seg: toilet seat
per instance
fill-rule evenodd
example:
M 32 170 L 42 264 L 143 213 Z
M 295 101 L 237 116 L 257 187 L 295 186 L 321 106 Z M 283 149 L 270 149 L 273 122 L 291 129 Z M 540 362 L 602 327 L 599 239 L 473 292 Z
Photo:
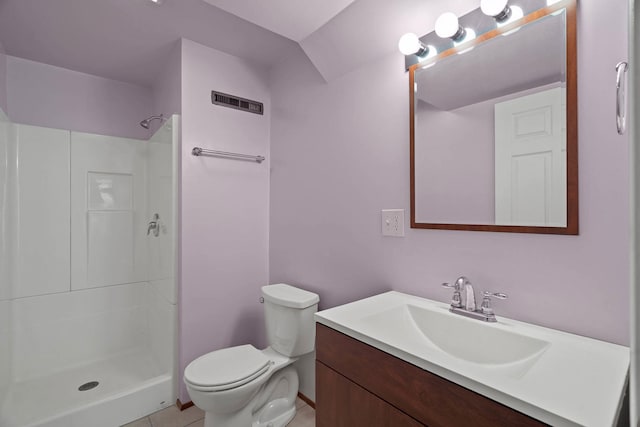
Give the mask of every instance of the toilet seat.
M 218 350 L 204 355 L 196 359 L 187 366 L 184 375 L 184 380 L 192 389 L 210 392 L 227 390 L 239 387 L 248 383 L 266 373 L 271 365 L 270 359 L 263 353 L 251 345 L 244 345 Z

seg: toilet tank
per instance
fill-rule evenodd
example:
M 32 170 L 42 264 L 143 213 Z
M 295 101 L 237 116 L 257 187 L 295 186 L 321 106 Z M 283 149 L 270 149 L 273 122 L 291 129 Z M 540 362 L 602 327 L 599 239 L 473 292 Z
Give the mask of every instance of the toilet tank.
M 262 295 L 264 299 L 264 309 L 267 337 L 270 347 L 279 353 L 289 357 L 296 357 L 313 351 L 315 344 L 315 327 L 314 314 L 318 309 L 319 295 L 285 284 L 275 284 L 262 287 Z

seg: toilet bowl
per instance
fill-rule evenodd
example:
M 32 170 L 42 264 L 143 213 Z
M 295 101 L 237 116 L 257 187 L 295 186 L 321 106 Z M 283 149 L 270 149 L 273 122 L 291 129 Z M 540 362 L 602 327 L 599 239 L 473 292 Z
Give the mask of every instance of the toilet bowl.
M 270 422 L 273 427 L 285 426 L 295 415 L 295 401 L 298 389 L 298 379 L 296 370 L 289 366 L 297 359 L 284 357 L 268 347 L 261 351 L 250 345 L 244 345 L 225 349 L 205 355 L 195 360 L 185 370 L 184 380 L 193 403 L 206 413 L 205 427 L 241 426 L 266 427 Z
M 262 351 L 250 345 L 244 345 L 222 349 L 204 355 L 191 362 L 184 371 L 184 381 L 193 403 L 205 412 L 205 427 L 284 427 L 296 414 L 295 404 L 299 382 L 297 372 L 292 365 L 299 356 L 313 351 L 315 340 L 315 327 L 313 319 L 319 299 L 318 295 L 287 285 L 279 284 L 262 287 L 264 301 L 267 335 L 271 345 Z

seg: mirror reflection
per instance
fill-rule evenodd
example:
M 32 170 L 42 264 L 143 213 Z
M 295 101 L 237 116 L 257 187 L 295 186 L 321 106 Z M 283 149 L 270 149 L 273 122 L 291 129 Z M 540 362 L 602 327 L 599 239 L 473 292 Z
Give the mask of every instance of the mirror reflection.
M 561 9 L 464 50 L 412 68 L 414 88 L 413 98 L 413 194 L 412 225 L 424 228 L 449 228 L 434 226 L 440 224 L 567 228 L 568 213 L 567 155 L 567 10 Z

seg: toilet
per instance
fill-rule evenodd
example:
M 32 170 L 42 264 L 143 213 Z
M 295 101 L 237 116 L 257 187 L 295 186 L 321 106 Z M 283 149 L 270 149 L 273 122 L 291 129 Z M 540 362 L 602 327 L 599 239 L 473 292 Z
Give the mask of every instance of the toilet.
M 184 370 L 184 381 L 192 402 L 206 413 L 204 427 L 284 427 L 295 415 L 299 381 L 296 369 L 292 365 L 298 357 L 313 351 L 315 344 L 315 333 L 314 314 L 318 309 L 319 295 L 285 284 L 262 286 L 267 337 L 269 346 L 261 351 L 249 344 L 213 351 L 192 361 Z

